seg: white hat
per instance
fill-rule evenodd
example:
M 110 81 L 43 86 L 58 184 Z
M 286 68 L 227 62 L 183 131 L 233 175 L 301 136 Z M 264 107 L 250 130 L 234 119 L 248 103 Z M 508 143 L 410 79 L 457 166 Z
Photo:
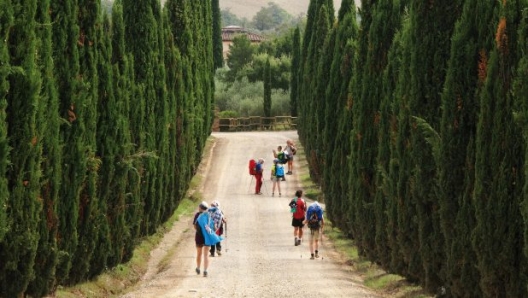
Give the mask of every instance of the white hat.
M 204 201 L 202 201 L 199 206 L 199 208 L 204 209 L 202 210 L 207 210 L 209 207 L 208 203 Z

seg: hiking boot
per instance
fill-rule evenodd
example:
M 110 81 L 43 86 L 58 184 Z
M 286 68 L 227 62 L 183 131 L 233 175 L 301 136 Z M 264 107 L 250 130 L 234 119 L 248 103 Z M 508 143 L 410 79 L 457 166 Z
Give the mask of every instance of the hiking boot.
M 274 196 L 274 193 L 272 193 L 272 196 Z
M 281 195 L 281 193 L 279 193 L 279 198 Z
M 220 249 L 218 252 L 217 250 L 217 255 L 220 256 L 222 255 Z
M 315 258 L 319 258 L 318 251 L 315 251 Z
M 314 260 L 314 254 L 312 252 L 310 259 L 313 260 Z
M 215 257 L 215 255 L 214 254 L 210 254 L 210 257 Z
M 201 269 L 197 268 L 195 270 L 198 275 L 200 274 L 200 270 Z
M 204 271 L 203 274 L 204 277 L 207 277 L 208 276 L 208 272 L 206 271 Z
M 299 241 L 296 237 L 294 240 L 294 245 L 297 246 L 299 245 Z
M 285 177 L 282 177 L 281 181 L 286 181 Z
M 296 246 L 301 245 L 301 239 L 298 239 L 296 245 Z

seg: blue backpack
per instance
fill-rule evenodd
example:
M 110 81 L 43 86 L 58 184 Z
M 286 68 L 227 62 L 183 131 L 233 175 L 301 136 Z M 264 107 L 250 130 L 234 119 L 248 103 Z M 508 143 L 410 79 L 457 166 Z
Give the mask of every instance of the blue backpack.
M 275 167 L 275 176 L 280 177 L 284 176 L 284 167 L 282 165 L 276 164 Z

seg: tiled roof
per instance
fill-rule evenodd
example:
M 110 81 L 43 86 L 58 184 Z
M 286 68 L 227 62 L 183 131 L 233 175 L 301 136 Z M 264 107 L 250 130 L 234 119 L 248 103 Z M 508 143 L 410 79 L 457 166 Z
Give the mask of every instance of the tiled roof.
M 259 42 L 265 40 L 263 36 L 249 32 L 241 27 L 235 26 L 229 26 L 222 28 L 222 40 L 225 41 L 232 41 L 235 36 L 241 34 L 245 34 L 250 41 L 253 42 Z

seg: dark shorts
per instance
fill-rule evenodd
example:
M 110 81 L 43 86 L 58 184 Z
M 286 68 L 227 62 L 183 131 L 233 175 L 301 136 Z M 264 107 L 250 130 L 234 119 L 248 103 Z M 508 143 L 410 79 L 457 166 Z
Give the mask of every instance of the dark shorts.
M 300 228 L 304 227 L 304 226 L 303 222 L 305 218 L 299 219 L 292 218 L 292 226 L 295 227 L 302 227 Z

